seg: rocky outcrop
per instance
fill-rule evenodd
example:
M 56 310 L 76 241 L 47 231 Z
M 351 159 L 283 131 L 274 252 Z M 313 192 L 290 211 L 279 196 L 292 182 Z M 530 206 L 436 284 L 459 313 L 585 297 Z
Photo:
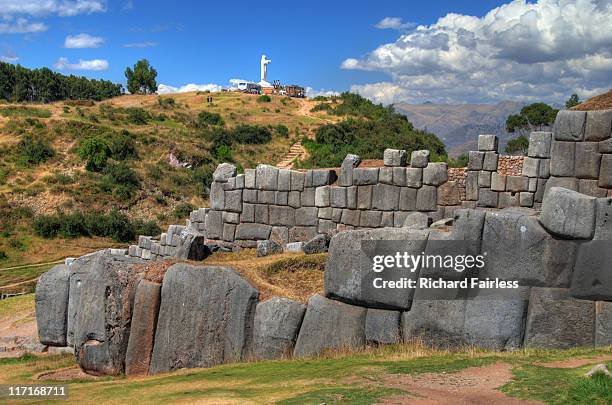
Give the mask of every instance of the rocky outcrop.
M 166 272 L 161 291 L 161 302 L 150 369 L 152 374 L 188 367 L 208 367 L 219 364 L 244 360 L 250 356 L 252 347 L 254 314 L 258 296 L 258 292 L 231 268 L 210 266 L 193 266 L 185 264 L 175 264 Z

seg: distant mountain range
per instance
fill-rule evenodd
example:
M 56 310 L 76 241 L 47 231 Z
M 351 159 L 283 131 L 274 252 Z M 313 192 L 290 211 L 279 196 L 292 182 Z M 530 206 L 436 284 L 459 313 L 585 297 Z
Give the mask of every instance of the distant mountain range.
M 477 135 L 482 134 L 497 134 L 500 140 L 500 152 L 504 147 L 508 140 L 517 135 L 506 133 L 505 124 L 508 115 L 518 113 L 525 104 L 511 101 L 503 101 L 496 104 L 466 104 L 456 105 L 436 104 L 429 102 L 418 104 L 399 103 L 394 105 L 397 111 L 406 115 L 416 128 L 425 129 L 437 135 L 445 144 L 450 155 L 457 156 L 469 150 L 475 150 L 477 145 Z

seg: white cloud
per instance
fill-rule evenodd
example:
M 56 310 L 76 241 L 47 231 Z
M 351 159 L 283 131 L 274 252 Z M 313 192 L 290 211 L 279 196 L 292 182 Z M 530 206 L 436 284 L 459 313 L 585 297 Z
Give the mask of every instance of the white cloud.
M 107 60 L 100 59 L 86 60 L 79 60 L 78 63 L 70 63 L 68 59 L 62 56 L 54 65 L 54 67 L 59 70 L 78 70 L 99 71 L 103 71 L 108 70 L 109 64 Z
M 76 0 L 72 1 L 68 0 L 0 0 L 0 15 L 6 16 L 19 15 L 27 15 L 39 17 L 48 15 L 71 16 L 82 14 L 87 14 L 97 12 L 102 12 L 106 11 L 106 1 L 102 0 Z
M 200 91 L 207 91 L 216 92 L 220 91 L 223 87 L 219 85 L 215 84 L 197 84 L 191 83 L 179 87 L 169 86 L 171 85 L 160 84 L 158 87 L 158 94 L 167 94 L 180 93 Z
M 18 55 L 11 51 L 11 50 L 7 50 L 1 54 L 0 57 L 0 61 L 11 63 L 16 63 L 19 59 Z
M 139 43 L 128 43 L 123 45 L 124 48 L 141 48 L 154 47 L 158 45 L 158 43 L 156 42 L 141 42 Z
M 534 3 L 517 0 L 492 10 L 482 17 L 449 13 L 431 25 L 420 25 L 414 31 L 400 35 L 395 42 L 381 45 L 362 58 L 349 58 L 342 63 L 341 68 L 384 72 L 390 75 L 390 81 L 365 85 L 353 86 L 353 90 L 371 98 L 385 102 L 404 100 L 415 102 L 430 100 L 436 102 L 485 102 L 503 99 L 513 99 L 525 101 L 540 100 L 550 102 L 562 102 L 574 92 L 585 96 L 609 87 L 611 82 L 610 69 L 612 65 L 612 2 L 597 0 L 540 0 Z M 395 20 L 388 20 L 386 26 L 397 25 Z
M 67 36 L 64 44 L 65 48 L 98 48 L 104 43 L 104 39 L 100 37 L 95 37 L 84 33 L 72 36 Z
M 35 33 L 42 32 L 47 30 L 47 26 L 45 24 L 38 22 L 31 22 L 25 18 L 19 18 L 15 20 L 6 19 L 5 22 L 0 22 L 0 34 L 14 34 Z
M 306 92 L 306 96 L 312 98 L 312 97 L 321 96 L 329 97 L 334 96 L 339 96 L 340 94 L 339 92 L 330 90 L 320 89 L 316 90 L 311 87 L 306 87 L 305 92 Z
M 397 17 L 385 17 L 374 26 L 379 29 L 388 29 L 403 30 L 413 28 L 417 24 L 408 22 L 403 22 L 401 18 Z

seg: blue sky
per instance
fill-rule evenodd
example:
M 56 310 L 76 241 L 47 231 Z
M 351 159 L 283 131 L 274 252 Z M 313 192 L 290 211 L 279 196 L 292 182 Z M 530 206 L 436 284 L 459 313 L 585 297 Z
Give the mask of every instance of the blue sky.
M 597 28 L 604 33 L 587 34 L 571 53 L 550 39 L 550 33 L 567 27 L 550 25 L 550 20 L 566 19 L 579 32 L 584 31 L 563 0 L 518 1 L 509 5 L 501 1 L 312 1 L 306 2 L 266 1 L 259 3 L 248 1 L 207 2 L 199 1 L 158 1 L 48 0 L 42 1 L 0 0 L 0 59 L 30 67 L 52 67 L 59 71 L 124 82 L 124 68 L 145 57 L 158 69 L 158 83 L 178 88 L 187 84 L 226 86 L 232 78 L 259 80 L 259 57 L 264 53 L 270 58 L 269 79 L 300 84 L 318 91 L 357 91 L 375 100 L 387 103 L 403 100 L 418 102 L 429 100 L 443 102 L 478 101 L 486 102 L 504 99 L 559 98 L 571 91 L 578 91 L 586 96 L 596 93 L 611 84 L 612 30 L 609 24 Z M 592 25 L 612 16 L 610 2 L 579 0 L 574 13 L 587 16 Z M 532 87 L 543 84 L 556 74 L 562 84 L 537 91 Z M 601 65 L 589 71 L 575 65 L 589 57 Z M 539 42 L 543 42 L 531 58 L 525 59 L 526 49 Z M 567 76 L 568 65 L 575 71 Z

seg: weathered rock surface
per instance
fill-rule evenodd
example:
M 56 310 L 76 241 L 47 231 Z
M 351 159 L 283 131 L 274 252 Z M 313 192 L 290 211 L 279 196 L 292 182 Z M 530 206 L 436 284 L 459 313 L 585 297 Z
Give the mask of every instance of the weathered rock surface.
M 365 323 L 365 335 L 367 343 L 382 344 L 390 344 L 397 343 L 401 340 L 400 331 L 400 317 L 401 313 L 399 311 L 395 311 L 369 308 L 367 311 Z
M 274 254 L 282 253 L 283 249 L 281 245 L 274 241 L 270 240 L 257 241 L 257 257 L 263 257 Z
M 328 251 L 328 247 L 331 239 L 329 235 L 325 234 L 319 234 L 313 238 L 308 241 L 304 243 L 302 249 L 305 254 L 310 254 L 323 253 Z
M 549 288 L 532 288 L 529 305 L 524 343 L 525 347 L 556 348 L 566 348 L 584 346 L 592 346 L 594 342 L 593 334 L 595 317 L 595 302 L 572 299 L 569 295 L 567 289 Z
M 298 357 L 316 356 L 326 350 L 344 348 L 358 348 L 365 345 L 365 330 L 366 308 L 350 305 L 337 301 L 327 299 L 319 295 L 315 295 L 310 298 L 293 354 Z
M 256 308 L 254 323 L 254 356 L 259 359 L 276 359 L 286 357 L 291 355 L 297 338 L 306 308 L 303 304 L 284 298 L 274 297 L 266 301 L 259 303 Z
M 206 244 L 206 238 L 204 235 L 200 235 L 193 233 L 182 233 L 180 236 L 180 244 L 175 255 L 176 258 L 186 260 L 194 260 L 198 261 L 203 260 L 211 254 L 211 253 Z
M 257 291 L 231 268 L 211 266 L 193 266 L 185 264 L 176 264 L 169 269 L 164 278 L 161 294 L 161 303 L 150 370 L 151 374 L 173 370 L 185 367 L 208 367 L 219 364 L 245 360 L 251 353 L 253 333 L 253 323 L 258 295 Z
M 405 251 L 409 254 L 420 254 L 426 246 L 428 231 L 405 228 L 380 228 L 382 229 L 348 231 L 339 233 L 333 237 L 330 244 L 325 273 L 325 293 L 327 297 L 338 299 L 353 304 L 384 309 L 393 309 L 404 310 L 409 309 L 413 290 L 406 288 L 374 288 L 374 279 L 379 278 L 383 281 L 397 281 L 403 278 L 415 279 L 418 275 L 418 271 L 411 272 L 408 268 L 389 268 L 379 273 L 372 271 L 372 256 L 377 255 L 394 254 L 398 251 Z
M 109 254 L 100 254 L 95 259 L 86 278 L 82 283 L 78 304 L 79 308 L 76 317 L 76 326 L 74 332 L 74 344 L 77 361 L 82 369 L 88 373 L 98 375 L 117 375 L 124 372 L 125 359 L 130 331 L 130 323 L 132 316 L 132 308 L 135 292 L 143 271 L 135 266 L 143 261 L 125 256 L 113 256 Z
M 578 249 L 578 252 L 570 290 L 571 295 L 576 298 L 592 300 L 601 300 L 612 301 L 612 240 L 594 240 L 581 244 Z
M 595 343 L 597 347 L 612 345 L 612 302 L 599 301 L 595 303 Z
M 67 265 L 61 264 L 55 266 L 40 277 L 36 285 L 35 300 L 36 320 L 39 339 L 42 344 L 46 345 L 63 347 L 67 345 L 67 331 L 68 305 L 70 285 L 69 281 L 70 273 Z
M 144 375 L 148 374 L 153 349 L 156 326 L 161 296 L 161 284 L 156 283 L 142 279 L 138 284 L 134 300 L 133 312 L 125 362 L 125 371 L 126 375 Z
M 237 169 L 234 165 L 227 163 L 220 163 L 217 167 L 213 174 L 213 180 L 219 182 L 227 182 L 231 177 L 235 177 L 237 173 Z
M 415 229 L 427 229 L 431 223 L 431 219 L 427 215 L 420 212 L 416 212 L 408 215 L 404 221 L 403 227 Z
M 553 187 L 545 194 L 541 211 L 540 220 L 543 226 L 551 233 L 563 237 L 574 239 L 589 239 L 593 236 L 595 223 L 595 198 L 570 190 L 557 187 Z

